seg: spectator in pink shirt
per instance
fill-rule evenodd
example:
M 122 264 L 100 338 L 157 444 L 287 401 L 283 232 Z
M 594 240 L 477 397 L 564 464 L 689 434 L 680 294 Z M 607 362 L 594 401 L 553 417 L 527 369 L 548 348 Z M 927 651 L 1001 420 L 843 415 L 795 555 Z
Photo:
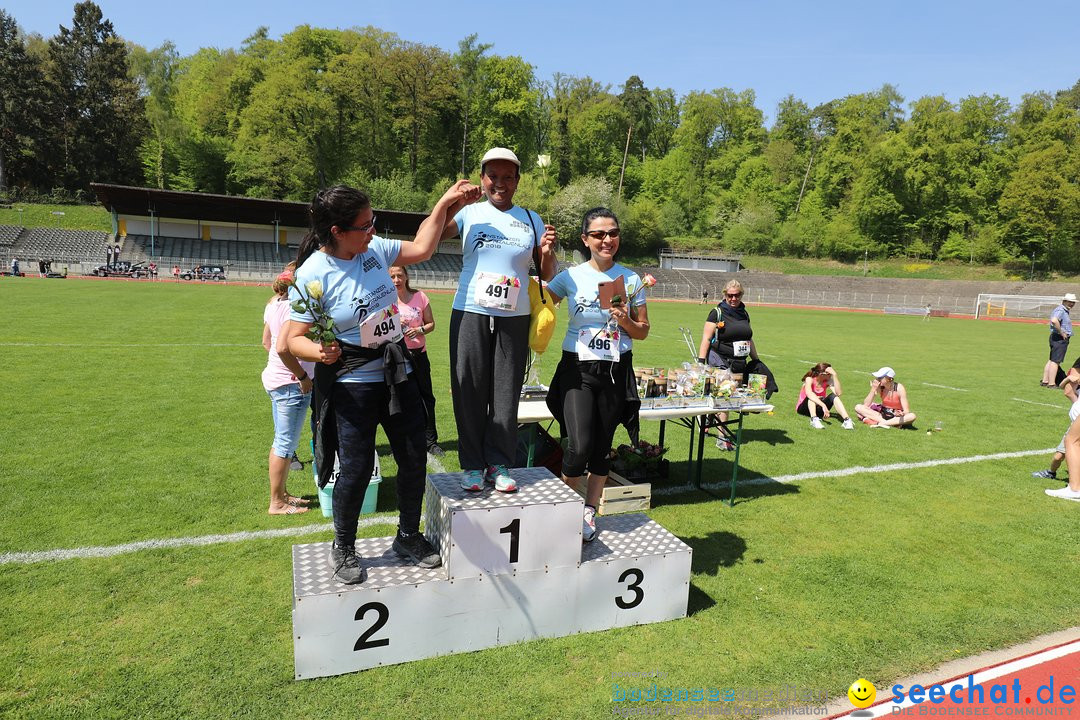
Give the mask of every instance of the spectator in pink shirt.
M 426 335 L 434 331 L 435 323 L 428 298 L 424 292 L 415 290 L 410 285 L 408 271 L 403 266 L 391 266 L 389 272 L 398 294 L 398 309 L 402 319 L 402 325 L 406 344 L 409 349 L 414 372 L 427 414 L 426 433 L 427 451 L 434 455 L 441 455 L 445 453 L 438 443 L 438 436 L 435 418 L 435 398 L 433 392 L 430 363 L 426 350 Z
M 264 309 L 263 347 L 268 351 L 267 364 L 262 374 L 263 384 L 272 401 L 275 436 L 269 455 L 270 504 L 268 513 L 272 515 L 307 513 L 309 501 L 289 495 L 286 489 L 286 482 L 293 456 L 298 444 L 309 405 L 313 381 L 314 363 L 298 360 L 287 349 L 281 329 L 289 321 L 290 305 L 288 301 L 289 284 L 280 277 L 273 284 L 274 295 Z M 285 267 L 290 279 L 295 266 L 295 262 Z

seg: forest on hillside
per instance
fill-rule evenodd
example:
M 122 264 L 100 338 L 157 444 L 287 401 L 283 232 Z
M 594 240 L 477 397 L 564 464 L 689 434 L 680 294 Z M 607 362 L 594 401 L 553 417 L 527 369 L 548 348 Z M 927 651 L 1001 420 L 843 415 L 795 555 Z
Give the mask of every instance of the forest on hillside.
M 889 84 L 812 107 L 792 94 L 780 101 L 770 128 L 752 90 L 718 86 L 679 96 L 670 88 L 648 88 L 633 74 L 619 88 L 564 74 L 541 79 L 525 57 L 497 54 L 474 34 L 462 39 L 453 53 L 373 28 L 329 29 L 300 26 L 276 40 L 260 27 L 237 49 L 205 48 L 183 57 L 170 42 L 152 50 L 128 41 L 90 0 L 74 5 L 72 21 L 51 38 L 21 32 L 16 18 L 0 9 L 0 200 L 85 201 L 90 181 L 307 201 L 319 187 L 342 182 L 367 189 L 377 208 L 424 211 L 454 177 L 478 177 L 480 155 L 495 144 L 514 148 L 524 165 L 517 201 L 555 223 L 566 243 L 585 208 L 601 204 L 617 209 L 632 251 L 647 253 L 662 245 L 846 261 L 897 256 L 1023 266 L 1066 272 L 1080 271 L 1080 83 L 1051 93 L 1034 88 L 1015 105 L 997 95 L 975 95 L 953 102 L 937 95 L 906 100 Z

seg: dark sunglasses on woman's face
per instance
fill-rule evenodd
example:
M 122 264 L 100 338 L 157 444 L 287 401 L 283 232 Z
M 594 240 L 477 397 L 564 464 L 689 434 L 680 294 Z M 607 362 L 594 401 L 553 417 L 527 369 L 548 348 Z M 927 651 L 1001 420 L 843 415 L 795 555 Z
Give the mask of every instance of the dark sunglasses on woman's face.
M 591 238 L 597 240 L 602 240 L 606 237 L 619 238 L 620 234 L 620 228 L 615 228 L 607 231 L 601 230 L 591 230 L 586 232 L 586 235 Z
M 356 231 L 365 232 L 374 228 L 376 220 L 376 216 L 373 214 L 371 220 L 363 225 L 359 226 L 346 225 L 344 226 L 339 226 L 339 230 L 343 232 Z
M 743 293 L 725 293 L 725 296 L 730 299 L 737 299 L 741 297 Z

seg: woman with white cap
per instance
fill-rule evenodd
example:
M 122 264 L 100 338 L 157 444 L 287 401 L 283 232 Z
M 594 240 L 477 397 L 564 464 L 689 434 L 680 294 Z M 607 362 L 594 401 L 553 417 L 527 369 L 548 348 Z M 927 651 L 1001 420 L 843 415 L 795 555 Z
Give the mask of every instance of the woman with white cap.
M 529 265 L 535 257 L 541 279 L 548 280 L 554 275 L 556 234 L 553 225 L 545 225 L 536 213 L 514 205 L 513 199 L 520 177 L 520 161 L 512 150 L 497 147 L 489 150 L 481 159 L 481 186 L 487 202 L 463 206 L 446 224 L 442 238 L 463 237 L 463 266 L 453 303 L 449 330 L 452 399 L 458 434 L 459 463 L 464 473 L 461 487 L 469 492 L 482 490 L 485 482 L 494 484 L 496 491 L 513 492 L 518 489 L 507 468 L 513 464 L 517 443 L 517 412 L 529 349 L 530 302 L 528 293 Z
M 863 422 L 878 428 L 892 428 L 901 427 L 912 424 L 917 416 L 910 410 L 905 387 L 895 380 L 895 371 L 890 367 L 886 366 L 873 373 L 869 391 L 864 401 L 855 407 L 856 412 Z M 880 398 L 880 402 L 874 402 L 876 395 Z
M 1044 367 L 1044 371 L 1040 386 L 1057 388 L 1057 377 L 1059 366 L 1064 362 L 1072 331 L 1070 313 L 1078 298 L 1072 293 L 1067 293 L 1060 304 L 1051 312 L 1049 344 L 1050 348 L 1049 360 Z

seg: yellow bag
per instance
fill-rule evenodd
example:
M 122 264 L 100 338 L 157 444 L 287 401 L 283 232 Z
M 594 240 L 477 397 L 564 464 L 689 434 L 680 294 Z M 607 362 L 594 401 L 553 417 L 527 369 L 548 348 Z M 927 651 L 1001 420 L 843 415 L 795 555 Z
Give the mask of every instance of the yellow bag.
M 531 319 L 529 333 L 529 344 L 531 349 L 539 354 L 545 351 L 554 332 L 556 324 L 556 317 L 551 296 L 547 293 L 541 298 L 541 288 L 536 278 L 530 276 L 528 292 L 529 294 Z

